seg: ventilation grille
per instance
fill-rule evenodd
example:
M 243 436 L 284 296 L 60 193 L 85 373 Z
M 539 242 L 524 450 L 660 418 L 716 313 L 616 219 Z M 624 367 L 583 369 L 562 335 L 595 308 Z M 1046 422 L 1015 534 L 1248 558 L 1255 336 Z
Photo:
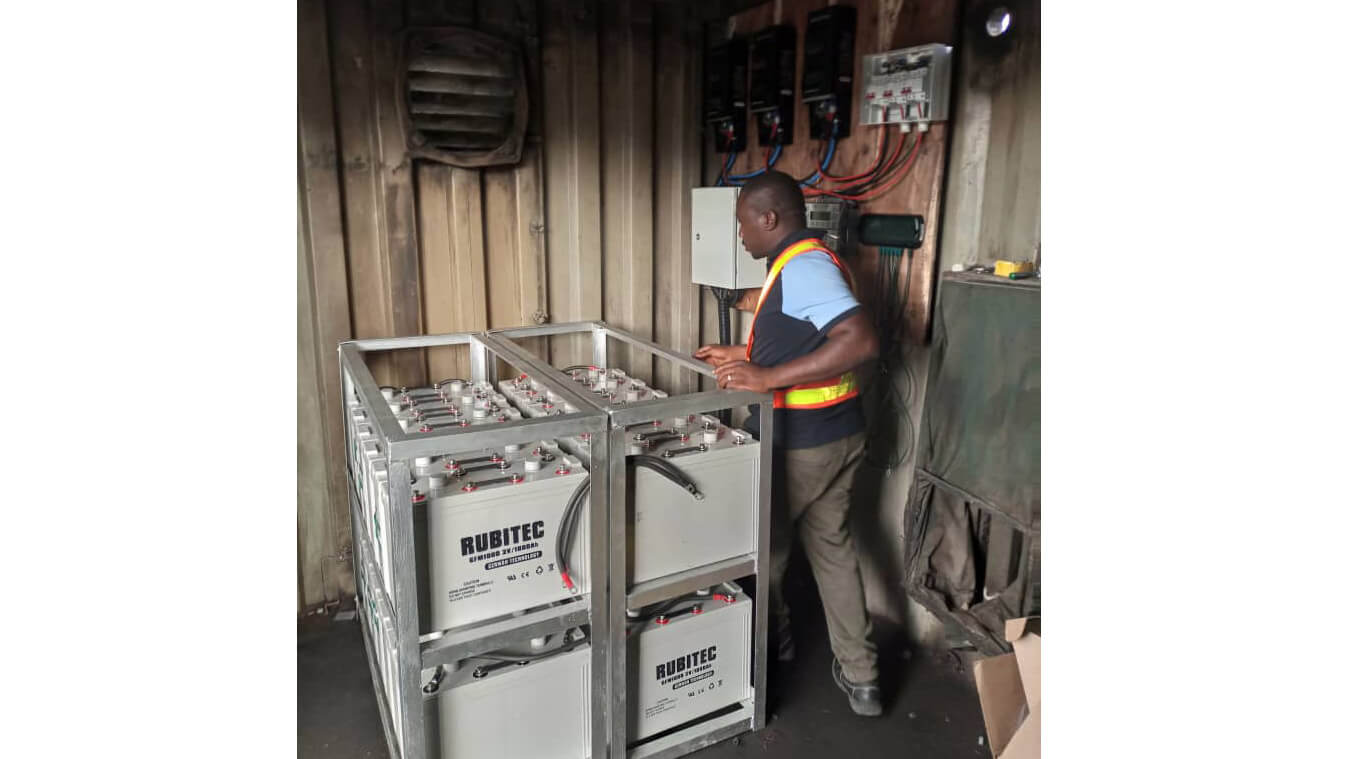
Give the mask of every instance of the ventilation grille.
M 527 89 L 521 55 L 516 45 L 471 29 L 459 28 L 411 29 L 404 42 L 403 91 L 409 150 L 413 156 L 468 168 L 519 163 L 528 111 Z

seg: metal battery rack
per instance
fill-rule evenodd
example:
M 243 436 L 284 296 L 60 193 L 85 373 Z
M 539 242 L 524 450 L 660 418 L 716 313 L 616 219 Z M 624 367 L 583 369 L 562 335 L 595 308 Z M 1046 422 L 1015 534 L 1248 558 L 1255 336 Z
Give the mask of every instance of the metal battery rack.
M 608 680 L 603 711 L 612 715 L 628 715 L 629 707 L 629 656 L 625 612 L 671 600 L 696 590 L 755 576 L 757 592 L 753 607 L 751 691 L 737 708 L 653 738 L 610 756 L 632 759 L 671 759 L 743 733 L 761 729 L 766 721 L 767 601 L 772 454 L 770 444 L 759 443 L 757 507 L 753 516 L 754 547 L 742 555 L 636 583 L 629 583 L 627 558 L 629 513 L 635 506 L 628 502 L 629 428 L 672 417 L 701 414 L 744 406 L 757 406 L 761 412 L 761 441 L 772 441 L 771 395 L 740 391 L 717 390 L 631 401 L 586 395 L 607 414 L 607 434 L 592 438 L 609 444 L 592 446 L 595 472 L 607 465 L 608 538 L 608 626 Z M 705 363 L 599 321 L 571 323 L 492 330 L 487 334 L 511 345 L 514 361 L 535 364 L 530 371 L 553 388 L 572 388 L 574 379 L 514 342 L 534 338 L 573 335 L 590 336 L 593 366 L 609 368 L 608 347 L 610 338 L 705 377 L 715 377 L 715 372 Z M 607 724 L 609 747 L 628 747 L 628 720 L 619 718 Z M 604 637 L 595 626 L 594 638 Z
M 606 757 L 611 738 L 608 651 L 614 636 L 600 633 L 614 628 L 607 582 L 610 520 L 606 487 L 591 488 L 588 526 L 590 591 L 567 601 L 422 635 L 419 607 L 416 520 L 412 482 L 418 458 L 474 449 L 497 448 L 581 433 L 601 438 L 610 430 L 609 418 L 595 403 L 565 387 L 559 391 L 574 412 L 543 418 L 493 420 L 501 423 L 406 431 L 388 404 L 365 362 L 369 352 L 467 345 L 470 359 L 471 382 L 495 383 L 498 359 L 522 369 L 539 370 L 516 346 L 478 332 L 416 337 L 352 340 L 338 346 L 348 457 L 347 469 L 356 565 L 361 582 L 357 604 L 380 715 L 391 757 L 410 759 L 439 756 L 439 745 L 429 745 L 428 722 L 436 717 L 435 701 L 442 693 L 433 687 L 424 692 L 427 675 L 462 660 L 546 635 L 562 635 L 580 625 L 590 625 L 589 708 L 590 757 Z M 368 528 L 358 487 L 366 481 L 352 459 L 367 444 L 387 485 L 387 560 L 381 568 L 373 549 L 375 537 Z M 608 450 L 600 450 L 593 459 L 592 472 L 608 470 Z M 351 410 L 358 406 L 364 422 L 358 435 Z M 623 624 L 620 598 L 618 625 Z

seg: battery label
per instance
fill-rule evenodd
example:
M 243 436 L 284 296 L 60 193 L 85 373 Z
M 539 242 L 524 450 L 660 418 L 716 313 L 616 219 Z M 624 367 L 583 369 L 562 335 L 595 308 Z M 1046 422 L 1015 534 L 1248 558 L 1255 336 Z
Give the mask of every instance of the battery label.
M 677 708 L 678 704 L 677 700 L 671 697 L 663 697 L 654 704 L 648 707 L 643 710 L 643 716 L 648 719 L 672 710 Z
M 479 578 L 466 581 L 459 587 L 448 592 L 447 599 L 451 603 L 485 595 L 491 592 L 493 581 Z
M 678 681 L 672 685 L 673 689 L 678 690 L 698 682 L 714 677 L 715 672 L 710 669 L 698 675 L 690 678 Z
M 488 571 L 498 568 L 536 559 L 542 557 L 542 551 L 535 551 L 528 554 L 515 556 L 487 563 L 485 567 Z

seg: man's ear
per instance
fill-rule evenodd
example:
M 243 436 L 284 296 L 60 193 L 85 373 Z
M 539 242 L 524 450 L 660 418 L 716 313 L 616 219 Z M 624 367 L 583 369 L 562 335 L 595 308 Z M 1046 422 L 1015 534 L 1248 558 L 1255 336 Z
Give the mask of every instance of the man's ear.
M 766 231 L 770 231 L 776 228 L 779 219 L 776 211 L 771 209 L 764 212 L 761 217 L 761 225 Z

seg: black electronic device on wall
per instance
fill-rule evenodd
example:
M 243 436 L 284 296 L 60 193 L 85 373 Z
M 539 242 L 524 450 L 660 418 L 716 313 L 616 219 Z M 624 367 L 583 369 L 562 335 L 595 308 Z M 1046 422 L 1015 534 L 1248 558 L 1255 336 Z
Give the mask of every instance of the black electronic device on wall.
M 834 5 L 809 13 L 806 27 L 801 88 L 802 100 L 807 106 L 811 139 L 846 138 L 850 132 L 856 27 L 856 9 L 850 6 Z
M 792 144 L 795 108 L 796 29 L 789 25 L 777 25 L 760 30 L 751 36 L 750 65 L 750 108 L 760 147 Z
M 704 119 L 714 129 L 716 152 L 743 151 L 746 146 L 746 120 L 748 65 L 748 44 L 743 36 L 710 45 L 706 54 L 704 68 Z
M 924 219 L 921 215 L 882 214 L 863 214 L 858 224 L 858 236 L 862 244 L 895 250 L 915 250 L 923 245 L 925 229 Z

